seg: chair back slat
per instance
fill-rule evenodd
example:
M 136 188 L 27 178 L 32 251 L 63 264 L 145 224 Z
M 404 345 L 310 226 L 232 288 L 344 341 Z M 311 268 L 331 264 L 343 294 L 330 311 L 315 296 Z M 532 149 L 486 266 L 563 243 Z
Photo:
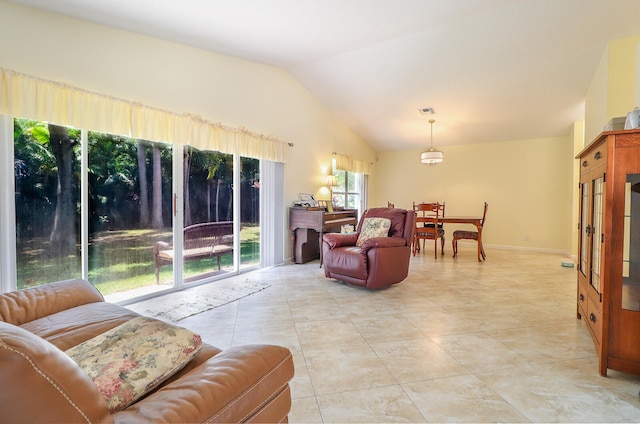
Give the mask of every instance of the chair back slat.
M 482 219 L 481 223 L 481 227 L 483 227 L 485 222 L 488 207 L 488 203 L 486 201 L 484 204 L 484 210 Z

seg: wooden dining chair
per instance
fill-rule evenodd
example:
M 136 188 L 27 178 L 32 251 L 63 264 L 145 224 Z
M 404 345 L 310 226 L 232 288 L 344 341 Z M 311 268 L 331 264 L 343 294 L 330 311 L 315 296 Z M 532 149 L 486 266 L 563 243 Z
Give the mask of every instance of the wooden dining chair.
M 438 219 L 446 217 L 445 216 L 445 202 L 437 202 L 435 203 L 439 205 L 439 215 Z M 436 225 L 437 224 L 431 223 L 427 223 L 423 226 L 430 227 L 435 227 Z M 437 226 L 440 228 L 443 228 L 443 223 L 438 221 Z M 425 202 L 423 203 L 427 203 L 429 202 Z
M 486 260 L 486 255 L 483 247 L 481 235 L 478 231 L 456 230 L 453 234 L 452 244 L 453 252 L 453 257 L 457 257 L 457 241 L 461 239 L 475 240 L 478 244 L 478 261 Z M 485 221 L 488 207 L 488 203 L 485 201 L 483 216 L 480 225 L 479 231 L 481 232 L 483 228 Z
M 423 240 L 423 248 L 426 240 L 434 240 L 434 255 L 437 260 L 437 255 L 438 239 L 440 239 L 441 247 L 441 254 L 444 255 L 445 235 L 444 228 L 438 222 L 442 215 L 442 205 L 439 203 L 421 203 L 417 204 L 413 202 L 413 209 L 417 217 L 412 249 L 414 257 L 420 250 L 420 240 Z

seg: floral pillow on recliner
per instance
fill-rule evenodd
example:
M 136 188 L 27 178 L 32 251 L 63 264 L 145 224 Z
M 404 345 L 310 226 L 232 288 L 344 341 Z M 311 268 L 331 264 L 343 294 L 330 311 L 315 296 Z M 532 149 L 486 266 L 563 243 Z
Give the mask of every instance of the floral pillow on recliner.
M 382 237 L 388 237 L 389 230 L 391 226 L 391 222 L 389 218 L 374 217 L 370 218 L 365 218 L 363 222 L 359 236 L 355 246 L 361 247 L 365 241 L 371 238 Z

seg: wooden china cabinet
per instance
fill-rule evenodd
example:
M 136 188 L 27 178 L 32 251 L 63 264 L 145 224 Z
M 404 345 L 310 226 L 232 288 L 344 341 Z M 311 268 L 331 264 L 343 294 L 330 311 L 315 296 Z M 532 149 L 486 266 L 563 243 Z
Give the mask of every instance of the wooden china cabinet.
M 576 157 L 580 162 L 580 176 L 579 191 L 580 195 L 579 220 L 578 285 L 577 314 L 579 319 L 583 319 L 590 331 L 599 356 L 599 371 L 604 377 L 609 369 L 640 375 L 640 130 L 603 132 Z

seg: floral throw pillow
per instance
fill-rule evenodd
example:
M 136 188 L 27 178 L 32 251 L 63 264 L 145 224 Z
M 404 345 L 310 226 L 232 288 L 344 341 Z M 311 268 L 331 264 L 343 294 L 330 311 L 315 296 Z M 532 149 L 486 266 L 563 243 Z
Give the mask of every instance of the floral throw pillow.
M 390 229 L 391 223 L 390 219 L 386 218 L 375 217 L 373 218 L 365 218 L 363 222 L 359 236 L 356 243 L 357 246 L 362 246 L 365 241 L 371 238 L 380 237 L 387 237 Z
M 90 376 L 107 402 L 110 410 L 115 412 L 125 408 L 185 366 L 202 348 L 201 337 L 184 328 L 175 326 L 156 319 L 145 317 L 138 317 L 69 349 L 65 352 Z

